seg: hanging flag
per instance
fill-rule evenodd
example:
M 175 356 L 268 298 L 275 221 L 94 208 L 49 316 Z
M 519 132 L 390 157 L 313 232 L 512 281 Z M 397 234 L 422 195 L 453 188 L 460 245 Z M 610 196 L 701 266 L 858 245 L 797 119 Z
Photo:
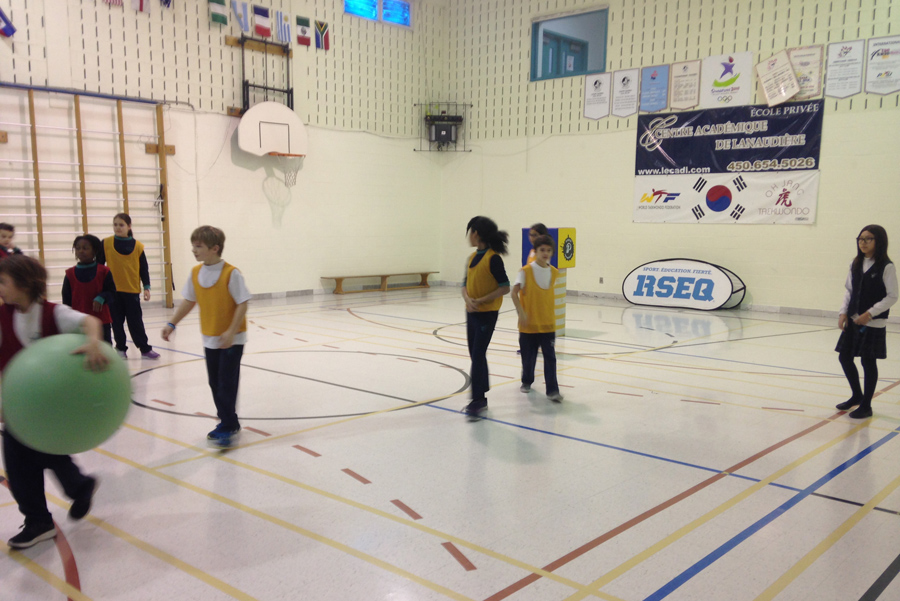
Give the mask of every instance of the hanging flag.
M 104 0 L 108 5 L 121 6 L 123 6 L 123 0 Z
M 328 25 L 326 22 L 319 21 L 315 21 L 316 33 L 316 48 L 318 49 L 329 50 L 330 44 Z
M 296 17 L 297 34 L 297 41 L 298 45 L 309 46 L 311 42 L 310 33 L 310 19 L 298 16 Z
M 10 37 L 16 32 L 16 28 L 12 24 L 10 20 L 0 8 L 0 34 L 4 37 Z
M 149 12 L 150 6 L 150 0 L 132 0 L 132 5 L 133 9 L 139 12 Z
M 248 8 L 248 3 L 243 1 L 232 0 L 231 5 L 241 31 L 246 32 L 250 32 Z
M 161 4 L 166 8 L 171 8 L 172 2 L 174 0 L 160 0 Z
M 228 20 L 226 0 L 209 0 L 210 20 L 211 22 L 226 25 L 228 24 Z
M 256 34 L 262 37 L 271 37 L 271 31 L 269 15 L 269 9 L 261 6 L 253 5 L 254 21 L 254 30 Z
M 288 14 L 281 11 L 276 11 L 275 22 L 277 40 L 286 44 L 290 42 L 292 36 L 290 19 Z

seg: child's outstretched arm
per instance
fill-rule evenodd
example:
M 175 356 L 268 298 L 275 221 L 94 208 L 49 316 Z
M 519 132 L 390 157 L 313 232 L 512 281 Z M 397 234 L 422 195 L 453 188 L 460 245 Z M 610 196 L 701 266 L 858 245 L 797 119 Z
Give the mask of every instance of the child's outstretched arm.
M 219 338 L 220 343 L 219 348 L 224 349 L 230 348 L 233 344 L 233 341 L 236 334 L 246 315 L 248 308 L 248 301 L 246 301 L 237 305 L 232 321 L 228 328 Z
M 180 304 L 171 320 L 161 331 L 161 336 L 165 341 L 169 341 L 169 337 L 174 330 L 176 325 L 191 311 L 197 302 L 184 299 Z
M 74 350 L 72 354 L 84 354 L 86 367 L 94 371 L 103 371 L 108 365 L 109 361 L 102 351 L 100 345 L 103 344 L 103 328 L 100 320 L 92 316 L 87 315 L 82 323 L 82 332 L 88 337 L 88 342 L 84 345 Z

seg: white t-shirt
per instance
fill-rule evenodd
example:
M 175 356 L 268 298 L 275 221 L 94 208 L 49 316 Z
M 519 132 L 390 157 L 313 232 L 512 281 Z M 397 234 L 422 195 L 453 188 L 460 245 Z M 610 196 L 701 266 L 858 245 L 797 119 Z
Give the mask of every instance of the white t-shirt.
M 229 292 L 236 304 L 241 304 L 250 300 L 252 296 L 245 284 L 244 278 L 238 269 L 234 269 L 231 273 L 228 286 Z M 213 265 L 202 264 L 198 276 L 198 281 L 201 287 L 210 288 L 218 282 L 226 262 L 223 260 Z M 189 277 L 182 291 L 183 298 L 192 302 L 197 301 L 192 277 Z M 220 348 L 220 336 L 206 336 L 201 334 L 204 348 L 215 349 Z M 247 337 L 247 332 L 239 332 L 234 336 L 233 344 L 242 345 L 246 343 Z
M 13 317 L 13 329 L 16 336 L 25 348 L 42 337 L 41 332 L 41 326 L 43 310 L 43 302 L 32 303 L 27 312 L 15 311 Z M 56 326 L 60 333 L 81 333 L 83 323 L 87 315 L 77 311 L 66 305 L 58 304 L 54 308 L 53 316 Z
M 878 315 L 892 307 L 898 301 L 898 283 L 895 266 L 892 262 L 885 266 L 882 277 L 886 291 L 886 297 L 869 308 L 860 307 L 864 312 L 868 310 L 871 316 Z M 852 290 L 852 261 L 851 270 L 848 274 L 845 283 L 845 294 L 839 314 L 846 314 L 851 300 Z M 872 319 L 867 325 L 871 327 L 884 328 L 887 324 L 887 319 Z M 875 264 L 874 259 L 864 258 L 862 268 L 864 274 Z M 858 315 L 850 315 L 851 320 Z
M 548 289 L 550 285 L 552 274 L 551 267 L 548 262 L 548 267 L 541 267 L 536 261 L 531 263 L 532 272 L 537 286 L 543 289 Z M 525 274 L 524 269 L 520 269 L 515 283 L 520 285 L 520 289 L 525 290 Z

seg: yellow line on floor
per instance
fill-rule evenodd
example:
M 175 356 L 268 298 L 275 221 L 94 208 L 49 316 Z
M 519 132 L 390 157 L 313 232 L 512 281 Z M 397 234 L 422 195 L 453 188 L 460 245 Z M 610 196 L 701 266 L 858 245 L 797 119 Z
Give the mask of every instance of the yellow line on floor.
M 778 470 L 766 478 L 759 481 L 707 513 L 685 525 L 640 553 L 632 557 L 590 584 L 587 588 L 565 599 L 565 601 L 576 601 L 584 598 L 594 591 L 599 589 L 615 580 L 661 551 L 738 504 L 776 480 L 866 427 L 866 424 L 860 424 L 844 433 L 818 447 L 795 461 Z
M 68 597 L 71 601 L 92 601 L 92 598 L 86 595 L 60 578 L 19 551 L 13 551 L 7 547 L 6 553 L 8 557 L 21 565 Z
M 773 599 L 815 562 L 820 557 L 846 534 L 879 504 L 900 486 L 900 475 L 875 496 L 802 558 L 756 598 L 754 601 L 769 601 Z
M 105 450 L 97 448 L 95 452 L 136 469 L 201 495 L 270 523 L 306 537 L 345 553 L 446 596 L 461 601 L 474 601 L 468 597 L 416 575 L 408 571 L 344 544 L 323 536 L 294 524 L 200 487 L 161 472 Z

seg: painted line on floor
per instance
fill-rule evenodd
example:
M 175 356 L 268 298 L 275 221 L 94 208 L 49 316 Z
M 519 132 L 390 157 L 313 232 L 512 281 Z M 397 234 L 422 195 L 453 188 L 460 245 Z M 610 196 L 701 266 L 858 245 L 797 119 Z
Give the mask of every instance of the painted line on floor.
M 340 347 L 335 346 L 326 344 L 324 344 L 320 345 L 329 348 L 340 350 Z
M 576 601 L 584 598 L 620 577 L 661 551 L 740 503 L 779 478 L 816 457 L 832 447 L 852 436 L 864 428 L 866 424 L 860 424 L 855 427 L 825 443 L 744 490 L 727 501 L 677 530 L 621 564 L 590 584 L 587 588 L 565 599 L 565 601 Z M 656 600 L 655 593 L 643 601 Z M 671 594 L 674 588 L 663 595 Z
M 293 448 L 297 449 L 306 453 L 314 457 L 321 457 L 321 454 L 318 453 L 310 449 L 303 447 L 299 445 L 293 445 L 292 449 Z
M 103 449 L 97 448 L 94 452 L 170 483 L 206 497 L 237 510 L 335 549 L 436 592 L 459 601 L 475 601 L 468 597 L 369 554 L 337 541 L 318 534 L 312 531 L 229 498 L 192 484 Z
M 396 500 L 391 500 L 392 505 L 393 504 L 409 516 L 414 520 L 419 520 L 423 517 L 413 510 L 407 505 L 398 499 L 394 499 Z
M 261 435 L 265 437 L 270 437 L 271 433 L 266 432 L 252 427 L 246 426 L 244 426 L 243 429 Z
M 757 597 L 754 601 L 770 601 L 789 585 L 854 527 L 880 503 L 900 486 L 900 475 L 862 507 L 810 551 Z M 874 601 L 900 571 L 900 558 L 897 558 L 882 574 L 862 597 L 860 601 Z
M 30 571 L 42 580 L 64 594 L 73 601 L 94 601 L 89 597 L 73 587 L 57 576 L 42 566 L 33 561 L 25 555 L 18 551 L 14 551 L 7 547 L 6 552 L 7 556 L 21 565 Z
M 761 409 L 768 410 L 782 411 L 805 412 L 805 410 L 803 409 L 788 408 L 776 407 L 761 407 Z
M 680 399 L 681 402 L 685 402 L 702 404 L 717 405 L 721 405 L 721 403 L 709 401 L 696 400 L 686 399 Z
M 627 396 L 638 397 L 642 397 L 645 396 L 641 394 L 627 393 L 612 391 L 607 391 L 608 394 L 613 394 Z
M 477 569 L 475 565 L 451 542 L 445 542 L 441 544 L 461 565 L 466 571 L 473 571 Z
M 363 484 L 371 484 L 371 481 L 360 475 L 352 470 L 348 468 L 341 469 L 341 471 L 353 478 L 357 480 Z
M 784 439 L 703 481 L 677 495 L 642 513 L 548 564 L 543 569 L 551 573 L 604 543 L 636 526 L 657 514 L 715 483 L 763 457 L 800 438 L 830 423 L 839 414 L 835 415 L 789 437 Z M 506 598 L 524 588 L 539 579 L 538 574 L 531 574 L 489 597 L 484 601 L 499 601 Z
M 80 579 L 76 561 L 72 550 L 64 533 L 57 523 L 54 520 L 54 526 L 57 533 L 54 538 L 54 542 L 62 564 L 66 585 L 80 592 L 81 588 Z M 0 483 L 12 494 L 5 472 L 0 477 Z M 18 552 L 8 548 L 11 555 Z M 71 594 L 68 598 L 72 601 Z
M 176 406 L 174 405 L 176 404 L 157 399 L 151 399 L 151 402 L 153 402 L 161 404 L 172 407 Z
M 780 506 L 729 540 L 648 596 L 644 601 L 657 601 L 666 597 L 748 538 L 791 509 L 813 492 L 839 475 L 899 434 L 897 429 L 861 451 L 821 477 L 806 488 L 802 490 Z M 862 424 L 853 430 L 862 429 L 866 424 Z
M 413 362 L 417 363 L 419 362 L 415 360 L 402 357 L 399 357 L 396 359 L 409 362 Z

